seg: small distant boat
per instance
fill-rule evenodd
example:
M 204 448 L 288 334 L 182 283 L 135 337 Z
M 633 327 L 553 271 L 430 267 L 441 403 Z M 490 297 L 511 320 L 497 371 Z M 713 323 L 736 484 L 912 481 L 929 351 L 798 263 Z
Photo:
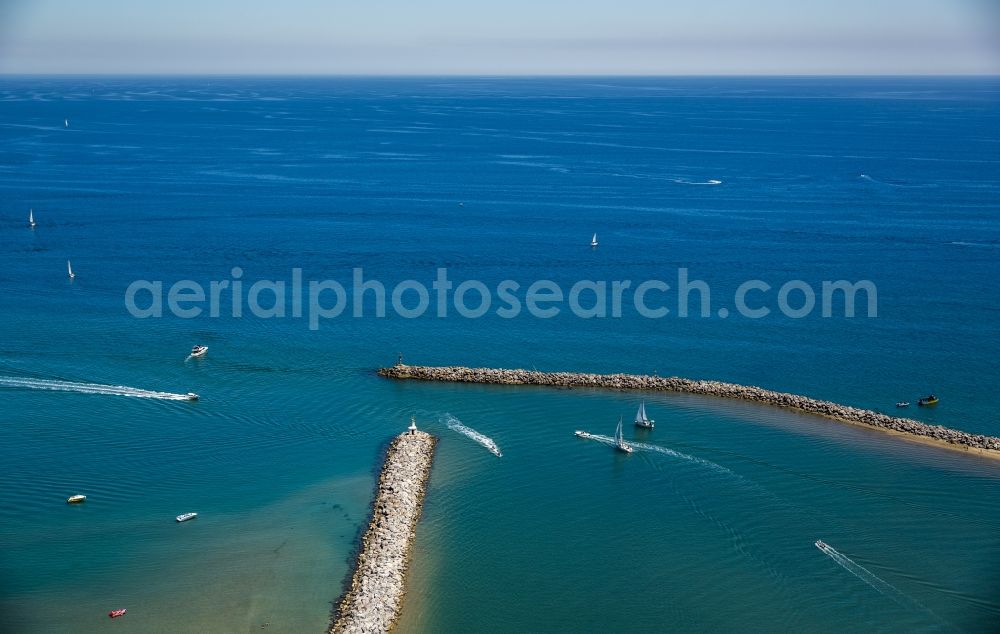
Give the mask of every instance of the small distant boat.
M 108 615 L 111 619 L 116 618 L 123 616 L 127 613 L 127 609 L 122 608 L 120 609 L 116 609 L 109 612 Z
M 191 351 L 190 356 L 195 357 L 199 357 L 204 356 L 207 352 L 209 346 L 199 345 L 193 346 Z
M 77 495 L 73 495 L 67 498 L 66 502 L 72 504 L 81 503 L 87 500 L 87 496 L 78 494 Z
M 642 401 L 635 417 L 635 426 L 651 429 L 654 427 L 655 421 L 647 416 L 645 408 L 644 401 Z
M 623 420 L 621 415 L 615 432 L 614 438 L 615 448 L 620 451 L 630 454 L 633 452 L 633 448 L 624 442 L 622 428 Z
M 896 405 L 897 408 L 905 408 L 910 406 L 910 402 L 897 402 Z
M 196 401 L 200 398 L 198 394 L 192 392 L 188 392 L 185 396 L 188 398 L 186 399 L 192 401 Z
M 29 209 L 29 227 L 34 228 L 35 228 L 36 224 L 36 222 L 33 215 L 33 209 Z
M 815 543 L 815 547 L 822 549 L 828 548 L 827 544 L 821 540 L 817 540 Z
M 76 278 L 75 277 L 75 273 L 73 271 L 71 266 L 71 262 L 67 259 L 67 265 L 68 275 L 70 279 Z
M 930 406 L 937 405 L 939 401 L 938 397 L 934 395 L 929 395 L 929 396 L 918 399 L 918 406 Z
M 598 234 L 594 233 L 590 244 L 591 247 L 597 247 L 598 245 L 598 240 L 597 235 Z
M 185 513 L 177 516 L 176 519 L 177 522 L 183 522 L 191 520 L 196 518 L 198 514 L 195 512 L 188 512 L 190 513 Z

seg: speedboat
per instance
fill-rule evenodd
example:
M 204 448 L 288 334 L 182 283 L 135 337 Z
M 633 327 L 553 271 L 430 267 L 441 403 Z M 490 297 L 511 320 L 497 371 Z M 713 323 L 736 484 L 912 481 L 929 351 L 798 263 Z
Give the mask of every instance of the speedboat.
M 187 400 L 194 401 L 196 401 L 200 399 L 199 395 L 195 393 L 190 392 L 186 394 Z
M 897 402 L 896 405 L 897 408 L 902 408 L 909 407 L 911 403 L 907 402 Z
M 190 513 L 185 513 L 177 516 L 176 519 L 177 522 L 183 522 L 191 520 L 196 518 L 198 514 L 195 512 L 188 512 Z
M 86 495 L 76 494 L 78 495 L 73 495 L 67 498 L 66 502 L 71 504 L 80 503 L 86 501 Z
M 932 406 L 938 404 L 939 400 L 935 395 L 930 395 L 923 398 L 918 399 L 918 406 Z
M 116 609 L 109 612 L 108 615 L 111 619 L 116 618 L 123 616 L 127 613 L 127 609 L 123 608 L 119 608 L 121 609 Z
M 818 548 L 823 549 L 828 547 L 826 543 L 821 540 L 817 540 L 814 545 Z
M 207 353 L 208 347 L 203 345 L 194 345 L 191 351 L 190 356 L 195 357 L 199 357 L 203 356 Z

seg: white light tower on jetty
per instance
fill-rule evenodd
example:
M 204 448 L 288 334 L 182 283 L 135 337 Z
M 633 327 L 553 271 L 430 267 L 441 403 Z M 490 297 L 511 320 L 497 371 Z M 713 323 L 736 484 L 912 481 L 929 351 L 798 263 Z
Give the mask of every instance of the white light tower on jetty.
M 415 421 L 415 416 L 411 416 L 411 422 L 408 428 L 408 432 L 410 436 L 415 435 L 417 428 Z

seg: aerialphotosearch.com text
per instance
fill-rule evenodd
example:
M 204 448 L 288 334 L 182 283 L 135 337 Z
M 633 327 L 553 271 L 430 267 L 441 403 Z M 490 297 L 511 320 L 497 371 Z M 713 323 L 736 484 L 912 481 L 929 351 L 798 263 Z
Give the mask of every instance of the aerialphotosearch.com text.
M 735 314 L 752 320 L 778 315 L 795 320 L 818 314 L 825 318 L 878 317 L 877 289 L 873 281 L 826 280 L 812 283 L 797 279 L 774 284 L 758 279 L 746 280 L 727 296 L 728 304 L 718 303 L 707 280 L 693 278 L 687 268 L 679 268 L 667 279 L 580 280 L 568 284 L 546 279 L 523 281 L 507 279 L 490 286 L 476 279 L 452 280 L 446 268 L 438 268 L 429 283 L 413 278 L 391 283 L 366 278 L 362 267 L 353 268 L 348 283 L 332 279 L 304 280 L 302 268 L 292 268 L 288 280 L 246 279 L 242 267 L 233 267 L 228 279 L 200 282 L 187 279 L 167 283 L 161 280 L 136 280 L 125 289 L 125 308 L 136 318 L 160 318 L 167 314 L 180 318 L 239 318 L 247 314 L 260 318 L 305 318 L 310 330 L 318 330 L 323 320 L 338 318 L 384 318 L 391 313 L 410 320 L 426 316 L 477 319 L 492 313 L 507 320 L 522 317 L 549 319 L 564 313 L 583 319 L 620 318 L 630 313 L 649 319 L 677 318 L 727 318 Z

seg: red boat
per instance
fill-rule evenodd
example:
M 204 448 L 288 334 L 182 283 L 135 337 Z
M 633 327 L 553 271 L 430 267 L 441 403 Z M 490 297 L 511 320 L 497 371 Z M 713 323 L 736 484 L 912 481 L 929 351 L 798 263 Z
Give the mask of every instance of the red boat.
M 122 608 L 120 609 L 116 609 L 109 612 L 108 615 L 111 618 L 115 618 L 123 616 L 127 613 L 127 609 Z

